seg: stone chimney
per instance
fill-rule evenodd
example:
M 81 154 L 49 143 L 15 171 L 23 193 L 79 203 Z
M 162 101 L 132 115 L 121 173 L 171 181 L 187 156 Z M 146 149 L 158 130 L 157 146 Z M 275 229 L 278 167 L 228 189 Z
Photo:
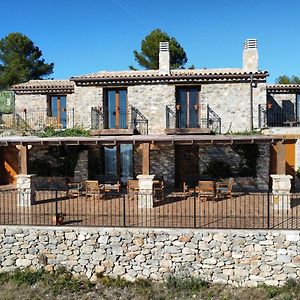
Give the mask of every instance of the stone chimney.
M 169 46 L 169 42 L 160 42 L 159 53 L 159 74 L 165 75 L 170 73 L 170 59 Z
M 247 71 L 248 72 L 254 72 L 258 70 L 258 59 L 257 40 L 255 39 L 248 39 L 244 42 L 243 59 L 243 70 Z

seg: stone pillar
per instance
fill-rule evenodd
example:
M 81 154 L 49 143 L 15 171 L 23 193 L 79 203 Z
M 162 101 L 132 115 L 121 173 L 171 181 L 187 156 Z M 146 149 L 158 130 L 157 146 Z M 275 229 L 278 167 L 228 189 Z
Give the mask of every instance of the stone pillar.
M 139 180 L 139 184 L 138 203 L 138 208 L 152 208 L 153 206 L 153 180 L 155 175 L 138 175 L 137 178 Z
M 17 206 L 30 206 L 34 203 L 35 199 L 35 187 L 33 177 L 34 179 L 35 175 L 20 174 L 22 175 L 15 175 L 16 179 L 17 195 Z
M 75 182 L 79 182 L 84 181 L 88 179 L 88 150 L 84 149 L 79 152 L 77 163 L 75 167 L 74 174 L 74 180 Z
M 293 178 L 291 175 L 277 174 L 272 174 L 274 175 L 270 175 L 272 179 L 272 198 L 274 209 L 282 210 L 291 208 L 290 198 L 291 180 Z

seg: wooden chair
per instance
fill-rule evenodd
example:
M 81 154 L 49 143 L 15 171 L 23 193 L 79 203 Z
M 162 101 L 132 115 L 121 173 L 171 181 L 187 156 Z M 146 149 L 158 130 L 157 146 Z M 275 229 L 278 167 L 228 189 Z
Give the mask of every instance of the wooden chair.
M 198 195 L 198 200 L 202 200 L 202 198 L 205 202 L 208 199 L 215 199 L 215 182 L 211 180 L 206 180 L 204 181 L 200 180 L 199 182 L 198 180 L 198 185 L 196 188 L 196 192 Z
M 130 199 L 134 199 L 135 197 L 135 193 L 136 195 L 139 190 L 139 180 L 128 180 L 127 183 L 127 194 L 129 198 Z
M 101 198 L 104 193 L 104 188 L 101 184 L 100 186 L 97 180 L 87 180 L 86 182 L 85 180 L 86 196 L 86 197 L 90 197 L 97 196 Z
M 154 197 L 155 195 L 157 199 L 161 200 L 163 197 L 164 188 L 164 184 L 163 180 L 154 180 L 153 183 L 153 191 Z
M 99 175 L 97 178 L 99 181 L 102 186 L 103 184 L 104 190 L 104 192 L 106 193 L 113 192 L 111 191 L 118 193 L 120 192 L 121 185 L 119 180 L 117 176 L 113 175 Z
M 227 182 L 217 182 L 216 185 L 216 191 L 217 199 L 219 199 L 221 197 L 231 198 L 232 196 L 232 189 L 234 181 L 234 178 L 229 178 Z
M 83 188 L 83 183 L 81 182 L 69 182 L 68 185 L 69 190 L 68 191 L 68 196 L 71 197 L 76 197 L 80 196 L 81 193 Z

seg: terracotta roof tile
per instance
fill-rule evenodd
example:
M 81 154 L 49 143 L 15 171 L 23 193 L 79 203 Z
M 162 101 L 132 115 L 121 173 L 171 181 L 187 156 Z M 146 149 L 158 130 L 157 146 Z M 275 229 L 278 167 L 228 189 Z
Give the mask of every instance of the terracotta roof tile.
M 176 76 L 180 77 L 193 76 L 233 76 L 244 75 L 246 76 L 251 74 L 251 72 L 245 72 L 244 70 L 236 68 L 238 69 L 187 69 L 171 70 L 170 74 L 164 75 L 160 74 L 158 70 L 129 71 L 118 71 L 110 72 L 104 71 L 78 76 L 71 77 L 71 79 L 76 81 L 92 79 L 110 79 L 126 78 L 131 79 L 138 78 L 163 77 L 167 78 Z M 268 76 L 268 71 L 258 71 L 252 74 L 259 75 L 264 75 Z
M 282 93 L 299 93 L 300 91 L 300 84 L 271 84 L 266 86 L 267 92 Z
M 73 93 L 74 91 L 74 82 L 73 82 L 69 80 L 30 80 L 30 81 L 12 86 L 11 90 L 15 91 L 17 93 L 27 93 L 31 92 L 40 93 L 48 92 L 57 93 L 62 92 L 69 93 Z

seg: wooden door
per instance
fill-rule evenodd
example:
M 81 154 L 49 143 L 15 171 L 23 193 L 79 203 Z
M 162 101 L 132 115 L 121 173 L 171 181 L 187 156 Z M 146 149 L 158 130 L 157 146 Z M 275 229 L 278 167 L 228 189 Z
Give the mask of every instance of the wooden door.
M 5 185 L 8 184 L 15 184 L 16 180 L 14 176 L 18 174 L 19 165 L 18 167 L 18 156 L 19 150 L 15 148 L 17 147 L 11 146 L 6 146 L 8 147 L 4 147 L 0 150 L 1 158 L 1 164 L 0 176 L 1 184 Z
M 286 155 L 285 166 L 286 170 L 286 174 L 289 175 L 293 176 L 292 183 L 291 181 L 292 186 L 292 190 L 294 188 L 295 184 L 295 177 L 296 173 L 295 168 L 295 143 L 291 143 L 287 142 L 285 145 L 286 149 L 285 153 Z
M 291 142 L 282 143 L 278 142 L 278 144 L 271 145 L 270 162 L 270 174 L 281 174 L 286 173 L 284 174 L 289 175 L 293 176 L 292 185 L 292 189 L 294 186 L 294 178 L 296 173 L 295 168 L 295 142 L 293 141 Z
M 175 148 L 175 182 L 176 186 L 181 186 L 181 185 L 183 181 L 186 177 L 198 177 L 199 175 L 199 146 L 195 145 L 177 145 Z

